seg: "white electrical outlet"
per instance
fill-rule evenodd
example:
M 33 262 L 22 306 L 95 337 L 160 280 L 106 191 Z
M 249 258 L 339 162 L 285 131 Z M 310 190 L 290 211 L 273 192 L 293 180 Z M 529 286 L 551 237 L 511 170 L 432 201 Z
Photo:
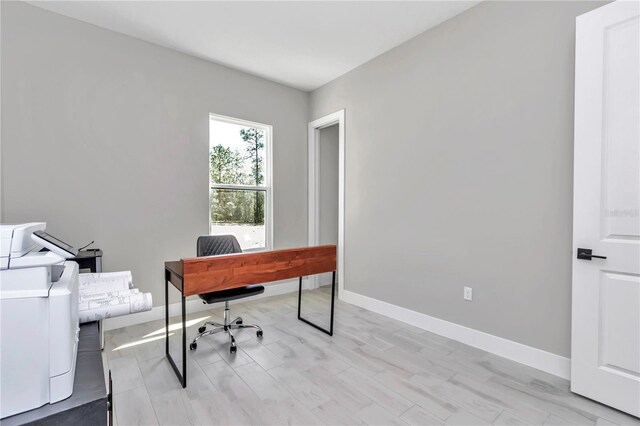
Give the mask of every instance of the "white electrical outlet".
M 464 299 L 468 301 L 472 301 L 472 288 L 470 287 L 464 287 L 464 290 L 463 295 Z

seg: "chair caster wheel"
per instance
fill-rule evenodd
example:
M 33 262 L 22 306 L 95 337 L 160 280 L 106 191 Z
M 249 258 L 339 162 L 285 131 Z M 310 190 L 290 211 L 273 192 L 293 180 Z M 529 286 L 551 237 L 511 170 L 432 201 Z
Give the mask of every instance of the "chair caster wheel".
M 243 324 L 243 320 L 241 319 L 237 321 L 236 324 L 240 325 Z
M 189 347 L 190 347 L 190 350 L 196 350 L 197 348 L 197 344 L 196 342 L 192 342 Z
M 206 327 L 204 326 L 202 326 L 198 328 L 198 332 L 201 333 L 203 333 L 206 329 Z
M 262 330 L 258 330 L 256 333 L 256 334 L 258 338 L 262 338 L 263 336 L 263 332 Z
M 237 347 L 235 346 L 231 346 L 230 348 L 230 352 L 231 354 L 235 354 L 237 350 Z

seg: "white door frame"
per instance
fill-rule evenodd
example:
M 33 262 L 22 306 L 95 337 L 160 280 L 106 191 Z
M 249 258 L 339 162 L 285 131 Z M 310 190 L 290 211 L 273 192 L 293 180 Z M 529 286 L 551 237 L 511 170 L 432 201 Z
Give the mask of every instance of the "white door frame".
M 343 109 L 308 123 L 308 246 L 319 245 L 319 133 L 321 129 L 338 124 L 339 142 L 338 153 L 338 229 L 337 262 L 338 297 L 342 300 L 344 285 L 344 251 L 345 195 L 345 110 Z M 309 282 L 312 288 L 318 288 L 318 276 L 311 276 Z

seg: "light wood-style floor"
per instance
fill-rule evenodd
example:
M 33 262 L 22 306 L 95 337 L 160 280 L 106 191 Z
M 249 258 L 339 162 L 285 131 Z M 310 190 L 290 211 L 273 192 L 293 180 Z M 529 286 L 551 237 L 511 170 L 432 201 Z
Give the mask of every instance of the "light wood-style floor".
M 348 304 L 336 301 L 335 335 L 329 337 L 296 319 L 297 293 L 231 305 L 232 318 L 242 316 L 245 323 L 257 323 L 263 327 L 264 339 L 257 339 L 253 330 L 237 331 L 238 353 L 230 356 L 225 335 L 219 334 L 199 339 L 197 351 L 188 351 L 188 388 L 182 389 L 164 354 L 164 321 L 157 321 L 106 332 L 105 354 L 114 379 L 115 422 L 119 425 L 152 424 L 183 425 L 191 424 L 256 425 L 312 424 L 427 425 L 507 425 L 530 424 L 559 425 L 578 424 L 583 425 L 640 424 L 638 419 L 571 393 L 568 381 Z M 318 320 L 328 313 L 328 296 L 325 289 L 304 292 L 303 315 Z M 190 313 L 188 335 L 192 338 L 203 319 L 221 321 L 222 309 Z M 172 353 L 178 353 L 179 332 L 171 330 L 172 349 Z

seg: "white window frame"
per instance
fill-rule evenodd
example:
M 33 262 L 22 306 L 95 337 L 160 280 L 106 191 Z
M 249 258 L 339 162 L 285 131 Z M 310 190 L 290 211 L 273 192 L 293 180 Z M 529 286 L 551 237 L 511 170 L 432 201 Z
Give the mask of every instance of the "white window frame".
M 273 246 L 273 193 L 272 150 L 273 128 L 271 125 L 210 113 L 209 118 L 209 123 L 213 120 L 242 126 L 258 128 L 265 131 L 265 141 L 264 141 L 266 153 L 264 186 L 239 185 L 225 184 L 216 184 L 211 182 L 210 160 L 209 163 L 209 182 L 208 235 L 211 233 L 211 193 L 212 189 L 249 190 L 265 191 L 265 247 L 259 248 L 243 249 L 243 252 L 257 252 L 271 250 Z M 211 130 L 211 125 L 209 125 L 209 133 Z

